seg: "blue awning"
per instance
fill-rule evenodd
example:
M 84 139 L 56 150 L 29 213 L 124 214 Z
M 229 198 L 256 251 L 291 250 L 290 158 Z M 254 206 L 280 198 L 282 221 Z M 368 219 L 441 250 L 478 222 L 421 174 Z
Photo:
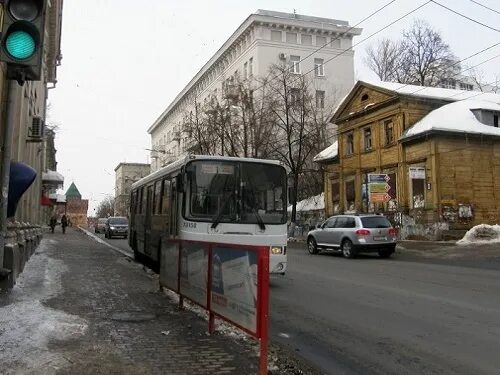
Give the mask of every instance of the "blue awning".
M 37 176 L 37 172 L 30 166 L 16 161 L 11 161 L 10 166 L 10 174 L 8 198 L 7 217 L 14 217 L 16 209 L 19 201 L 22 196 L 31 185 Z

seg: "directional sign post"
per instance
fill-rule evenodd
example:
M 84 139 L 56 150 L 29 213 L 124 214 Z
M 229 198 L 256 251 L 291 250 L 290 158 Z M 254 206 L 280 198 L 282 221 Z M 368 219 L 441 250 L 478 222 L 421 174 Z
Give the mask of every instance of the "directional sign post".
M 391 178 L 388 174 L 368 174 L 368 194 L 370 203 L 384 203 L 389 202 L 392 198 L 389 192 L 391 189 L 389 182 Z

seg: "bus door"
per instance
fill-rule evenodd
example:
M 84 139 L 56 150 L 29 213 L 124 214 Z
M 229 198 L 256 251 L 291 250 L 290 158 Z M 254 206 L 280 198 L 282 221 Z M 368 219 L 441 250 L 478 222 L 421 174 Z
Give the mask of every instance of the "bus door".
M 147 255 L 151 255 L 151 248 L 150 244 L 151 240 L 151 230 L 152 222 L 151 224 L 153 205 L 153 185 L 149 185 L 151 186 L 147 186 L 147 198 L 146 205 L 145 220 L 144 243 L 144 251 Z

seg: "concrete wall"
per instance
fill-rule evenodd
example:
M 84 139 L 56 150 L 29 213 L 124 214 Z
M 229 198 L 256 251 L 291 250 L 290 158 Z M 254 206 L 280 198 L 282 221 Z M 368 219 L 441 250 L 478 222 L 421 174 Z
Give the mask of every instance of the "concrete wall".
M 133 183 L 150 174 L 151 168 L 151 164 L 129 163 L 120 163 L 115 169 L 115 193 L 114 214 L 117 216 L 127 216 L 128 213 L 130 190 Z
M 222 94 L 222 83 L 237 71 L 243 76 L 245 62 L 253 58 L 253 75 L 262 77 L 268 74 L 270 66 L 284 62 L 277 57 L 283 52 L 288 57 L 293 54 L 304 58 L 309 55 L 314 54 L 301 64 L 303 73 L 314 69 L 314 58 L 333 59 L 325 65 L 325 76 L 314 80 L 314 85 L 317 90 L 325 91 L 325 107 L 333 106 L 347 93 L 354 83 L 354 73 L 353 50 L 339 55 L 343 50 L 352 46 L 352 37 L 361 33 L 360 29 L 352 30 L 341 37 L 339 35 L 348 29 L 347 22 L 296 15 L 278 14 L 265 11 L 264 13 L 251 15 L 237 30 L 185 88 L 179 98 L 176 99 L 150 129 L 152 148 L 161 152 L 152 151 L 152 172 L 185 154 L 190 141 L 188 134 L 182 131 L 183 115 L 194 109 L 195 101 L 202 104 L 207 97 L 216 94 L 220 98 Z M 281 31 L 281 40 L 271 40 L 271 31 Z M 296 44 L 287 40 L 287 32 L 297 34 Z M 303 35 L 311 35 L 311 45 L 304 45 Z M 325 40 L 329 45 L 316 53 Z M 314 78 L 314 71 L 308 75 Z

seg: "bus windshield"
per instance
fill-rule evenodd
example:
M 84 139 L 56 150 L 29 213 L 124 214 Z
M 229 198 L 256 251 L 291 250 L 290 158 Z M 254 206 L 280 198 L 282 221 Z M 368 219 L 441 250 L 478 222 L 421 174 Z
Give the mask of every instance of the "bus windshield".
M 284 168 L 278 165 L 243 162 L 213 161 L 196 161 L 189 163 L 186 169 L 188 179 L 185 206 L 185 215 L 188 220 L 228 223 L 227 222 L 246 224 L 281 224 L 286 223 L 286 172 Z

